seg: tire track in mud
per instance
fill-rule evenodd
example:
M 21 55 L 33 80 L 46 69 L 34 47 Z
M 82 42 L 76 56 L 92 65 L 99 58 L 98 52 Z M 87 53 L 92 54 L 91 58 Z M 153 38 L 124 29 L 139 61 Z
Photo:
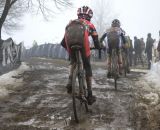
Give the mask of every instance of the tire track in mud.
M 87 114 L 86 119 L 79 124 L 75 124 L 73 117 L 72 108 L 72 101 L 70 95 L 67 94 L 65 86 L 67 82 L 68 72 L 68 67 L 66 61 L 56 60 L 48 60 L 42 59 L 34 58 L 28 61 L 32 69 L 25 72 L 23 78 L 25 84 L 24 85 L 13 90 L 7 98 L 0 101 L 0 122 L 1 124 L 0 129 L 19 130 L 17 129 L 24 130 L 28 129 L 31 130 L 49 130 L 53 129 L 76 130 L 84 129 L 87 130 L 96 130 L 100 129 L 111 130 L 136 130 L 133 126 L 133 111 L 135 103 L 134 100 L 133 88 L 132 87 L 133 81 L 129 80 L 136 75 L 135 73 L 129 75 L 128 78 L 123 78 L 119 79 L 118 84 L 118 90 L 116 91 L 114 90 L 113 81 L 106 78 L 106 72 L 104 67 L 98 66 L 93 67 L 94 80 L 93 81 L 93 92 L 97 97 L 96 103 L 90 106 L 91 112 Z

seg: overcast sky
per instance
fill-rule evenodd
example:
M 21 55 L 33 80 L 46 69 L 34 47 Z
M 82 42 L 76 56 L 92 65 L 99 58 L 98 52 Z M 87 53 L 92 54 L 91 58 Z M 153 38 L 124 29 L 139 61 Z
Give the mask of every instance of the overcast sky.
M 158 32 L 160 29 L 160 7 L 159 9 L 160 4 L 160 0 L 109 0 L 113 3 L 111 3 L 111 8 L 114 13 L 118 14 L 118 18 L 121 22 L 124 29 L 128 35 L 130 35 L 132 39 L 135 35 L 139 38 L 144 37 L 145 41 L 146 39 L 147 33 L 151 32 L 154 39 L 155 37 L 158 41 Z M 18 43 L 22 41 L 24 41 L 25 46 L 28 47 L 32 46 L 33 40 L 35 40 L 40 44 L 47 42 L 51 43 L 60 42 L 63 37 L 64 33 L 64 29 L 67 23 L 72 19 L 77 18 L 76 14 L 77 8 L 83 5 L 86 5 L 91 6 L 95 1 L 95 5 L 97 0 L 73 0 L 74 2 L 74 7 L 68 10 L 62 12 L 58 14 L 49 22 L 47 22 L 40 17 L 33 16 L 29 15 L 26 15 L 21 22 L 22 22 L 24 26 L 21 30 L 14 32 L 10 35 L 2 35 L 4 39 L 10 36 Z

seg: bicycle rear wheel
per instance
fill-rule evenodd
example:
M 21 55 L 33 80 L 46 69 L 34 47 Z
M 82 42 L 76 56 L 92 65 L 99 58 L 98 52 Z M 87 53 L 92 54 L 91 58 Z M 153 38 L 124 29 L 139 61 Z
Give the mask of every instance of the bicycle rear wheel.
M 124 75 L 126 78 L 127 74 L 127 58 L 125 52 L 122 52 L 122 56 L 123 64 Z
M 114 75 L 113 73 L 114 82 L 115 90 L 117 90 L 117 82 L 118 76 L 117 71 L 119 70 L 117 70 L 115 65 Z
M 73 105 L 73 109 L 75 120 L 78 124 L 79 122 L 79 121 L 84 119 L 86 115 L 87 110 L 88 112 L 88 107 L 87 102 L 85 102 L 82 98 L 81 100 L 80 89 L 81 87 L 83 90 L 83 84 L 84 86 L 83 80 L 83 76 L 80 75 L 78 71 L 78 65 L 73 72 L 72 87 L 72 95 Z
M 125 64 L 123 65 L 124 71 L 124 75 L 126 78 L 127 74 L 127 67 L 125 58 L 123 62 Z
M 114 82 L 115 90 L 117 90 L 117 86 L 118 72 L 119 72 L 118 69 L 118 59 L 116 54 L 116 50 L 113 49 L 112 52 L 112 64 L 111 62 L 112 66 L 112 75 L 114 79 Z

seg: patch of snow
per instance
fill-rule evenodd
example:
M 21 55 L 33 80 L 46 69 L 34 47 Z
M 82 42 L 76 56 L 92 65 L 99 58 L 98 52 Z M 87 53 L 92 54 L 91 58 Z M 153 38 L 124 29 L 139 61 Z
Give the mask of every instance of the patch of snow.
M 53 120 L 54 118 L 55 120 L 55 115 L 52 115 L 50 118 Z
M 106 70 L 99 68 L 96 70 L 95 69 L 95 73 L 98 74 L 104 74 L 105 75 L 106 74 Z
M 8 95 L 9 92 L 9 88 L 12 87 L 14 88 L 20 85 L 20 83 L 21 85 L 23 81 L 22 78 L 16 79 L 18 78 L 14 78 L 11 76 L 18 76 L 24 72 L 24 71 L 29 70 L 29 66 L 25 65 L 27 64 L 22 62 L 21 66 L 18 68 L 14 70 L 0 76 L 0 98 L 1 98 Z
M 159 97 L 158 93 L 160 92 L 160 85 L 159 80 L 160 82 L 160 62 L 155 62 L 157 63 L 152 63 L 151 70 L 148 70 L 147 75 L 146 73 L 140 82 L 141 85 L 139 86 L 142 86 L 143 89 L 148 92 L 147 94 L 143 94 L 143 98 L 148 102 L 148 105 L 157 105 L 159 101 Z
M 146 94 L 145 93 L 144 98 L 150 101 L 150 105 L 157 105 L 159 101 L 159 97 L 158 94 L 154 93 L 150 92 L 152 93 Z
M 25 105 L 29 105 L 28 106 L 32 103 L 37 102 L 35 101 L 39 98 L 38 97 L 37 95 L 33 95 L 33 96 L 28 97 L 24 102 L 23 104 Z
M 136 72 L 147 73 L 149 72 L 149 70 L 137 69 L 131 69 L 132 72 Z
M 159 88 L 160 90 L 160 82 L 159 84 L 160 78 L 160 62 L 158 62 L 153 64 L 152 65 L 150 72 L 149 70 L 148 72 L 145 76 L 145 79 L 149 82 L 151 82 L 155 84 L 155 88 Z
M 25 122 L 20 122 L 17 124 L 22 125 L 32 125 L 35 121 L 35 119 L 31 119 Z
M 8 95 L 8 91 L 4 88 L 0 88 L 0 98 L 4 97 Z

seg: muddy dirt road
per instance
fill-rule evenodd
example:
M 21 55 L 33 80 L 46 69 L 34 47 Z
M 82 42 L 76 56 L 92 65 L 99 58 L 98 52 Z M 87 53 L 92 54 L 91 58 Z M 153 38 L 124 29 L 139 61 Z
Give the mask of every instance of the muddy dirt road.
M 0 100 L 0 130 L 62 130 L 60 129 L 69 130 L 144 130 L 151 129 L 143 126 L 145 125 L 140 123 L 142 121 L 136 122 L 135 108 L 136 104 L 135 95 L 136 88 L 135 84 L 138 80 L 144 73 L 133 72 L 126 77 L 128 78 L 121 78 L 118 82 L 118 90 L 116 91 L 114 90 L 113 81 L 112 79 L 106 79 L 106 72 L 104 64 L 100 63 L 93 64 L 93 73 L 94 77 L 93 84 L 93 92 L 97 97 L 97 102 L 90 107 L 91 112 L 87 114 L 86 119 L 79 124 L 75 124 L 72 111 L 72 103 L 71 96 L 67 94 L 65 86 L 67 82 L 68 72 L 68 63 L 67 61 L 48 59 L 34 58 L 28 61 L 27 65 L 28 63 L 30 70 L 24 72 L 23 74 L 13 78 L 23 78 L 23 84 L 18 87 L 9 87 L 10 92 L 9 95 L 1 99 Z

